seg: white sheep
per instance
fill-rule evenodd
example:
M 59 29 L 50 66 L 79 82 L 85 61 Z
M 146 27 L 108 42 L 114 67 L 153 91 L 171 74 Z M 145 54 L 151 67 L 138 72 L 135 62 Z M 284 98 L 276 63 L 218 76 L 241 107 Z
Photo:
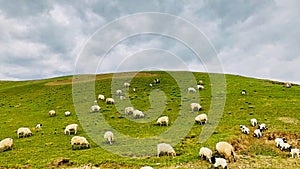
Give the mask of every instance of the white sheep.
M 142 111 L 138 110 L 134 110 L 133 113 L 133 117 L 136 118 L 143 118 L 144 117 L 144 113 Z
M 246 94 L 246 90 L 242 90 L 241 94 L 244 95 Z
M 256 129 L 255 131 L 254 129 L 254 133 L 253 136 L 258 138 L 258 140 L 261 136 L 262 138 L 263 133 L 262 135 L 263 131 L 262 129 Z
M 149 85 L 151 88 L 153 86 L 151 82 Z
M 31 136 L 32 134 L 31 130 L 30 129 L 25 127 L 22 127 L 17 130 L 17 135 L 19 139 L 21 137 L 19 136 L 28 137 L 26 136 Z
M 124 86 L 125 88 L 129 88 L 130 87 L 130 83 L 126 82 L 125 81 Z
M 154 83 L 157 84 L 161 83 L 160 82 L 160 80 L 158 79 L 154 79 Z
M 98 95 L 98 100 L 103 100 L 104 101 L 105 100 L 105 96 L 101 94 Z
M 250 129 L 244 125 L 240 125 L 240 127 L 242 131 L 242 133 L 247 134 L 249 135 L 250 133 Z
M 196 93 L 196 89 L 192 87 L 189 87 L 188 89 L 188 93 Z
M 42 126 L 42 124 L 38 123 L 40 124 L 37 124 L 35 128 L 41 128 Z
M 231 158 L 232 156 L 235 163 L 236 159 L 236 155 L 234 151 L 234 149 L 232 145 L 226 142 L 218 142 L 216 145 L 216 149 L 219 154 L 224 156 L 224 158 L 229 160 L 229 163 Z
M 168 116 L 163 116 L 159 118 L 158 117 L 157 124 L 159 124 L 161 127 L 162 124 L 166 124 L 166 126 L 168 126 L 169 120 Z
M 101 109 L 102 108 L 98 105 L 92 105 L 90 108 L 90 112 L 99 112 Z
M 280 146 L 281 151 L 288 150 L 290 150 L 291 152 L 292 146 L 290 144 L 286 143 L 282 143 Z
M 141 169 L 154 169 L 152 167 L 148 166 L 144 166 L 144 167 L 139 168 Z
M 56 114 L 55 110 L 50 110 L 48 113 L 50 117 L 52 117 L 56 115 Z
M 198 85 L 203 85 L 204 84 L 202 80 L 199 80 L 198 83 Z
M 126 99 L 125 96 L 119 96 L 120 101 L 121 100 L 125 100 Z
M 166 153 L 168 155 L 172 155 L 170 156 L 175 157 L 176 155 L 175 151 L 171 145 L 166 143 L 159 143 L 161 144 L 157 144 L 157 157 L 161 156 L 160 155 L 160 154 L 164 154 Z
M 70 116 L 71 114 L 71 112 L 69 111 L 65 111 L 64 115 L 65 113 L 65 116 Z
M 211 157 L 211 161 L 215 168 L 218 168 L 220 165 L 223 169 L 227 169 L 227 163 L 225 159 L 223 158 L 221 158 Z
M 293 159 L 295 154 L 299 157 L 297 158 L 300 158 L 300 150 L 296 148 L 293 149 L 292 148 L 290 152 L 292 156 Z
M 121 96 L 122 94 L 122 90 L 116 90 L 116 94 L 117 96 Z
M 286 82 L 285 85 L 286 88 L 291 88 L 292 84 L 290 82 Z
M 259 129 L 263 130 L 261 131 L 268 130 L 268 128 L 265 123 L 263 123 L 259 125 L 258 128 Z
M 85 147 L 86 148 L 90 148 L 90 145 L 86 138 L 81 136 L 74 136 L 73 138 L 72 136 L 71 143 L 72 149 L 75 149 L 77 144 L 78 146 L 79 144 L 79 148 Z
M 114 134 L 110 131 L 106 131 L 104 135 L 104 139 L 111 145 L 112 145 L 112 143 L 114 140 Z
M 136 92 L 136 88 L 133 88 L 133 92 Z
M 113 98 L 107 98 L 106 101 L 107 104 L 115 104 L 115 102 Z
M 206 124 L 208 119 L 207 116 L 207 114 L 201 114 L 195 117 L 195 122 L 198 124 Z
M 201 147 L 203 148 L 200 148 L 199 152 L 199 156 L 204 159 L 209 160 L 209 162 L 211 162 L 212 152 L 212 150 L 206 147 Z
M 126 107 L 125 110 L 125 115 L 129 115 L 133 114 L 134 108 L 132 107 Z
M 253 117 L 250 121 L 252 126 L 254 127 L 255 126 L 258 124 L 257 120 L 254 118 Z
M 204 86 L 202 85 L 197 85 L 197 89 L 200 90 L 204 89 Z
M 64 134 L 68 134 L 67 133 L 70 135 L 72 130 L 73 132 L 74 130 L 74 134 L 77 134 L 78 126 L 78 124 L 71 124 L 67 126 L 66 127 L 64 131 Z
M 13 139 L 11 138 L 6 138 L 0 141 L 0 152 L 6 151 L 6 150 L 14 148 L 13 147 Z
M 191 103 L 190 105 L 193 112 L 196 111 L 198 111 L 202 109 L 202 106 L 198 103 Z
M 282 138 L 276 138 L 275 141 L 276 147 L 279 148 L 282 143 L 286 143 L 286 138 L 284 137 Z

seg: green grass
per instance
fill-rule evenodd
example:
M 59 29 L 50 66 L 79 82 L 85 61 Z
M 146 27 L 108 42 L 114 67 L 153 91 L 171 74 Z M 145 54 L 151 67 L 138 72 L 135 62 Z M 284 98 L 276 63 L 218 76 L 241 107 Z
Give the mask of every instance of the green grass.
M 67 82 L 73 77 L 62 77 L 50 79 L 33 81 L 11 82 L 4 81 L 0 82 L 0 140 L 9 137 L 14 138 L 14 149 L 0 153 L 0 167 L 19 167 L 27 165 L 36 168 L 43 168 L 52 161 L 61 157 L 69 158 L 74 166 L 79 166 L 90 162 L 94 164 L 120 167 L 137 168 L 142 165 L 149 165 L 157 167 L 168 166 L 199 160 L 198 155 L 199 150 L 202 146 L 206 146 L 214 150 L 215 144 L 219 141 L 229 141 L 237 138 L 241 135 L 239 125 L 244 124 L 249 126 L 251 118 L 257 118 L 259 122 L 265 122 L 269 127 L 269 131 L 296 133 L 300 131 L 300 127 L 294 123 L 286 123 L 277 118 L 281 117 L 290 118 L 299 123 L 300 97 L 300 86 L 294 86 L 288 89 L 279 84 L 275 84 L 267 80 L 261 80 L 232 75 L 226 75 L 226 105 L 220 123 L 212 135 L 203 143 L 199 143 L 199 136 L 204 126 L 194 124 L 186 136 L 174 147 L 178 155 L 176 158 L 164 157 L 159 158 L 155 157 L 155 149 L 145 153 L 143 158 L 122 157 L 111 153 L 101 146 L 106 146 L 102 137 L 104 132 L 108 128 L 99 128 L 102 121 L 98 119 L 101 115 L 108 124 L 121 134 L 135 138 L 150 138 L 167 131 L 174 125 L 176 119 L 185 118 L 183 115 L 179 115 L 179 110 L 183 109 L 187 113 L 192 113 L 183 108 L 183 104 L 199 100 L 204 109 L 198 113 L 209 113 L 211 102 L 211 89 L 209 76 L 205 73 L 194 73 L 195 79 L 204 81 L 205 89 L 201 91 L 199 95 L 187 95 L 185 91 L 181 91 L 177 81 L 167 73 L 161 72 L 144 72 L 154 76 L 137 76 L 131 80 L 131 86 L 137 88 L 137 92 L 132 92 L 131 87 L 126 101 L 130 101 L 133 106 L 145 112 L 146 116 L 143 120 L 125 116 L 117 108 L 123 109 L 127 102 L 117 101 L 117 106 L 107 105 L 103 102 L 98 102 L 102 109 L 100 113 L 89 113 L 89 107 L 99 93 L 109 96 L 114 96 L 114 91 L 110 91 L 111 87 L 124 89 L 123 84 L 128 78 L 112 81 L 111 76 L 105 75 L 99 75 L 95 84 L 95 92 L 90 96 L 85 96 L 81 98 L 82 105 L 88 105 L 85 111 L 76 114 L 72 96 L 72 84 Z M 83 150 L 72 150 L 70 143 L 71 136 L 62 134 L 64 127 L 72 123 L 80 124 L 78 134 L 87 138 L 91 143 L 91 148 Z M 246 151 L 240 152 L 252 155 L 279 156 L 286 159 L 286 153 L 282 153 L 271 146 L 265 146 L 261 144 L 252 146 Z M 32 137 L 17 139 L 16 130 L 20 127 L 30 127 L 34 133 Z M 155 126 L 156 118 L 162 115 L 168 115 L 170 119 L 170 126 Z M 148 84 L 153 82 L 154 77 L 161 79 L 161 84 L 156 84 L 151 88 Z M 57 112 L 57 116 L 50 118 L 47 113 L 51 108 Z M 89 92 L 87 87 L 88 83 L 84 83 L 80 85 L 81 92 Z M 116 143 L 111 147 L 125 144 L 121 138 L 116 137 Z M 36 123 L 43 123 L 42 129 L 38 130 L 34 129 Z M 64 117 L 63 113 L 68 110 L 73 114 L 69 117 Z M 196 86 L 194 81 L 187 80 L 183 82 Z M 240 93 L 242 89 L 246 89 L 247 93 L 244 97 Z M 147 148 L 140 147 L 142 143 L 137 142 L 136 146 L 142 150 Z M 81 122 L 85 121 L 84 125 L 80 123 L 78 117 L 85 117 Z M 94 143 L 88 133 L 94 133 L 92 137 L 96 138 Z M 185 72 L 173 72 L 181 77 Z M 49 82 L 58 83 L 55 85 L 48 85 Z M 89 131 L 84 130 L 84 128 L 89 127 Z M 53 134 L 56 128 L 58 134 Z M 169 141 L 165 138 L 159 141 Z M 210 120 L 208 125 L 213 125 Z M 128 155 L 129 151 L 123 153 Z

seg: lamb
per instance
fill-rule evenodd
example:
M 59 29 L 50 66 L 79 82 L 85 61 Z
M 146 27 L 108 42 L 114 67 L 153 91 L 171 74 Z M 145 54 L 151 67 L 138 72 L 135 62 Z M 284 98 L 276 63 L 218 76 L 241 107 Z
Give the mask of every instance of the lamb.
M 249 135 L 250 133 L 250 129 L 244 125 L 240 125 L 240 127 L 242 131 L 242 133 L 247 134 Z
M 50 117 L 56 116 L 56 114 L 55 110 L 50 110 L 48 113 Z
M 66 111 L 64 114 L 66 115 L 64 116 L 70 116 L 71 114 L 71 112 L 70 111 Z
M 188 89 L 188 93 L 196 93 L 196 89 L 192 87 L 189 87 Z
M 104 139 L 111 145 L 112 145 L 112 143 L 114 140 L 114 134 L 110 131 L 106 131 L 104 135 Z
M 166 143 L 159 143 L 161 144 L 157 144 L 157 157 L 161 156 L 160 155 L 160 154 L 164 154 L 165 152 L 168 156 L 171 155 L 172 157 L 176 157 L 176 155 L 175 151 L 171 145 Z
M 261 131 L 268 130 L 268 128 L 265 123 L 263 123 L 259 125 L 258 128 L 259 129 L 263 130 Z
M 148 166 L 144 166 L 144 167 L 139 168 L 141 169 L 154 169 L 152 167 Z
M 90 112 L 99 112 L 101 109 L 102 108 L 98 105 L 94 105 L 90 107 Z
M 116 90 L 116 94 L 117 96 L 121 96 L 122 94 L 122 90 Z
M 168 126 L 169 120 L 168 116 L 163 116 L 159 118 L 158 117 L 157 124 L 159 124 L 161 127 L 162 124 L 166 124 L 166 126 Z
M 252 126 L 254 127 L 255 126 L 258 124 L 257 120 L 254 118 L 253 117 L 250 121 Z
M 207 116 L 207 114 L 201 114 L 195 117 L 195 122 L 198 124 L 206 124 L 208 119 Z
M 37 124 L 35 128 L 41 128 L 42 124 Z
M 98 95 L 98 100 L 103 100 L 104 101 L 105 100 L 105 96 L 101 94 Z
M 196 111 L 198 111 L 202 109 L 202 106 L 198 103 L 191 103 L 190 105 L 193 112 Z
M 216 169 L 220 166 L 224 169 L 227 169 L 227 163 L 225 159 L 223 158 L 221 158 L 211 157 L 211 161 L 215 168 Z
M 261 129 L 256 129 L 255 131 L 254 129 L 254 133 L 253 136 L 258 138 L 258 139 L 263 136 L 262 135 L 263 130 Z
M 133 114 L 134 108 L 132 107 L 126 107 L 125 110 L 125 115 L 129 115 Z
M 286 143 L 282 143 L 280 146 L 281 151 L 287 150 L 291 151 L 292 147 L 290 144 Z
M 74 136 L 73 138 L 72 136 L 71 143 L 72 149 L 75 150 L 77 144 L 78 146 L 79 144 L 79 148 L 85 147 L 86 148 L 90 148 L 90 144 L 88 142 L 85 137 L 79 136 Z
M 126 82 L 125 81 L 124 86 L 125 88 L 129 88 L 130 87 L 130 83 Z
M 202 147 L 201 149 L 200 147 L 199 156 L 204 159 L 209 160 L 209 162 L 211 162 L 212 152 L 212 150 L 208 148 L 204 147 Z
M 143 112 L 139 110 L 134 110 L 133 113 L 133 117 L 136 118 L 143 118 L 144 116 Z
M 107 98 L 106 101 L 107 104 L 115 104 L 115 102 L 113 98 Z
M 295 153 L 298 157 L 299 159 L 300 157 L 300 153 L 299 149 L 295 148 L 293 149 L 291 149 L 290 152 L 292 156 L 293 159 L 294 157 Z
M 67 133 L 70 135 L 72 130 L 73 132 L 74 130 L 74 134 L 76 134 L 78 129 L 78 124 L 71 124 L 67 126 L 66 127 L 64 131 L 64 134 L 68 134 Z
M 216 145 L 216 149 L 219 154 L 224 156 L 224 158 L 229 160 L 229 162 L 232 160 L 230 160 L 232 156 L 235 163 L 236 159 L 236 155 L 234 151 L 234 149 L 232 145 L 226 142 L 218 142 Z
M 285 137 L 281 138 L 276 138 L 275 141 L 276 147 L 279 148 L 282 143 L 286 143 L 287 142 Z
M 13 139 L 11 138 L 6 138 L 0 141 L 0 152 L 6 151 L 6 150 L 14 148 L 13 147 Z
M 25 127 L 22 127 L 17 130 L 17 135 L 19 139 L 21 137 L 19 136 L 28 137 L 26 136 L 31 136 L 32 134 L 31 130 L 30 129 Z
M 204 86 L 202 85 L 197 85 L 197 89 L 200 90 L 204 89 Z

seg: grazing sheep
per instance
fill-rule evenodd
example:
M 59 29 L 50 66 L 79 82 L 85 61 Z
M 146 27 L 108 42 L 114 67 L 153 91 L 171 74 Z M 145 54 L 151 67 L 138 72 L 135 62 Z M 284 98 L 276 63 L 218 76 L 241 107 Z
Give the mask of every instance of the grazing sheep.
M 101 109 L 102 108 L 98 105 L 94 105 L 90 107 L 90 112 L 99 112 Z
M 151 82 L 149 85 L 151 88 L 153 86 Z
M 202 85 L 197 85 L 197 89 L 200 90 L 204 89 L 204 86 Z
M 133 92 L 136 92 L 136 88 L 133 88 Z
M 13 147 L 13 139 L 11 138 L 6 138 L 0 141 L 0 152 L 6 151 L 6 150 L 14 148 Z
M 189 87 L 188 89 L 188 93 L 196 93 L 196 89 L 192 87 Z
M 255 131 L 254 129 L 254 133 L 253 136 L 258 138 L 258 139 L 263 136 L 262 135 L 263 130 L 261 129 L 256 129 Z
M 202 80 L 199 80 L 198 83 L 198 85 L 203 85 L 204 84 Z
M 70 111 L 66 111 L 64 114 L 66 115 L 64 116 L 70 116 L 71 114 L 71 112 Z
M 195 122 L 198 124 L 206 124 L 208 119 L 207 116 L 207 114 L 201 114 L 195 117 Z
M 136 118 L 143 118 L 144 116 L 143 112 L 139 110 L 134 110 L 133 113 L 133 117 Z
M 235 163 L 236 159 L 236 155 L 234 151 L 234 149 L 232 145 L 226 142 L 218 142 L 216 145 L 216 149 L 219 154 L 224 156 L 224 158 L 229 160 L 229 162 L 232 160 L 230 160 L 232 156 Z
M 17 135 L 19 139 L 21 137 L 19 136 L 28 137 L 26 136 L 31 136 L 32 134 L 31 130 L 30 129 L 25 127 L 22 127 L 17 130 Z
M 290 144 L 286 143 L 282 143 L 280 146 L 281 151 L 287 150 L 291 151 L 292 147 Z
M 199 103 L 191 103 L 190 105 L 193 112 L 198 111 L 199 111 L 203 108 L 202 107 Z
M 56 116 L 56 114 L 55 110 L 50 110 L 48 113 L 50 117 Z
M 115 102 L 113 98 L 107 98 L 106 101 L 107 104 L 115 104 Z
M 76 134 L 78 129 L 78 124 L 71 124 L 67 126 L 66 127 L 64 131 L 64 134 L 68 134 L 67 133 L 70 135 L 72 130 L 73 132 L 74 130 L 74 134 Z
M 293 159 L 294 157 L 295 153 L 298 157 L 299 159 L 300 157 L 300 150 L 296 148 L 292 149 L 291 148 L 290 152 L 292 156 Z
M 116 94 L 117 96 L 121 96 L 122 94 L 122 90 L 116 90 Z
M 154 79 L 154 83 L 157 84 L 161 83 L 160 82 L 160 80 L 158 79 Z
M 286 82 L 285 85 L 286 88 L 291 88 L 292 86 L 292 84 L 290 82 Z
M 125 96 L 119 96 L 120 101 L 121 100 L 125 100 L 126 99 Z
M 168 116 L 163 116 L 159 118 L 158 117 L 157 124 L 159 124 L 161 127 L 162 124 L 166 124 L 166 126 L 168 126 L 169 120 Z
M 259 125 L 258 128 L 259 129 L 261 129 L 263 131 L 268 130 L 268 128 L 265 123 L 263 123 Z
M 77 144 L 78 146 L 79 144 L 79 149 L 84 148 L 82 147 L 89 148 L 90 148 L 90 145 L 85 137 L 79 136 L 74 136 L 73 138 L 72 136 L 71 143 L 72 149 L 75 150 Z
M 35 128 L 41 128 L 42 126 L 42 124 L 37 124 Z
M 98 100 L 103 100 L 104 101 L 105 100 L 105 96 L 101 94 L 98 95 Z
M 275 141 L 276 147 L 279 148 L 282 143 L 286 143 L 287 142 L 285 137 L 281 138 L 276 138 Z
M 241 94 L 244 95 L 246 94 L 246 90 L 242 90 Z
M 159 155 L 161 154 L 165 154 L 165 152 L 168 156 L 171 155 L 173 157 L 177 156 L 176 155 L 175 151 L 171 145 L 169 144 L 163 143 L 159 143 L 161 144 L 157 144 L 157 157 L 161 156 Z
M 125 115 L 129 115 L 133 114 L 134 108 L 132 107 L 126 107 L 125 110 Z
M 129 88 L 130 87 L 130 83 L 126 82 L 125 81 L 124 86 L 125 88 Z
M 240 125 L 240 127 L 242 131 L 242 133 L 247 134 L 249 135 L 250 133 L 250 129 L 244 125 Z
M 144 166 L 144 167 L 139 168 L 141 169 L 154 169 L 152 167 L 148 166 Z
M 208 148 L 204 147 L 200 148 L 199 152 L 199 156 L 204 159 L 209 160 L 209 162 L 211 162 L 212 152 L 212 150 Z
M 255 126 L 258 124 L 257 120 L 254 118 L 253 117 L 250 121 L 252 126 L 254 127 Z
M 104 139 L 111 145 L 112 145 L 112 143 L 114 140 L 114 134 L 110 131 L 106 131 L 104 135 Z
M 224 169 L 227 169 L 227 163 L 225 159 L 223 158 L 221 158 L 211 157 L 211 161 L 215 168 L 216 169 L 220 166 Z

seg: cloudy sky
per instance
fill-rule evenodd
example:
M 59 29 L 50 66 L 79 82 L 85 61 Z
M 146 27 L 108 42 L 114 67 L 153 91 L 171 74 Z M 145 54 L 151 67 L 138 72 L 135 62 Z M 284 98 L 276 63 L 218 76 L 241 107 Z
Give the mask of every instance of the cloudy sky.
M 197 0 L 180 2 L 176 0 L 157 1 L 115 0 L 55 1 L 46 1 L 34 0 L 30 1 L 0 0 L 0 80 L 22 80 L 47 78 L 78 73 L 102 73 L 109 72 L 156 69 L 173 70 L 209 71 L 222 72 L 260 78 L 270 79 L 300 83 L 299 77 L 300 55 L 299 45 L 300 35 L 300 1 L 294 0 L 287 1 L 265 0 L 244 1 L 238 0 L 227 1 L 223 0 Z M 215 54 L 211 53 L 210 49 L 214 49 Z

